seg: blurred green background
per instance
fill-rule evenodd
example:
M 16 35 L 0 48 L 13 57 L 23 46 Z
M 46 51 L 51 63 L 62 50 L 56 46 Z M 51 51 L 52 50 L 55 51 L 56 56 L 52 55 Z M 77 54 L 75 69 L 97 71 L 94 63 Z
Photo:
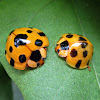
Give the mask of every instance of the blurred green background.
M 0 0 L 0 100 L 24 100 L 38 100 L 100 100 L 100 62 L 99 64 L 100 56 L 100 52 L 99 54 L 100 49 L 99 45 L 100 41 L 100 0 L 8 0 Z M 11 31 L 20 27 L 34 27 L 39 29 L 43 31 L 47 36 L 49 40 L 50 44 L 48 48 L 47 54 L 47 58 L 44 65 L 39 68 L 35 70 L 31 70 L 19 71 L 10 66 L 6 60 L 4 52 L 5 52 L 5 46 L 7 37 L 10 32 Z M 81 70 L 77 70 L 72 68 L 67 65 L 65 61 L 59 58 L 55 52 L 55 45 L 59 38 L 60 38 L 62 34 L 69 32 L 67 33 L 73 33 L 83 35 L 87 37 L 92 43 L 94 47 L 94 53 L 92 61 L 90 65 L 91 69 L 91 72 L 88 71 L 88 69 Z

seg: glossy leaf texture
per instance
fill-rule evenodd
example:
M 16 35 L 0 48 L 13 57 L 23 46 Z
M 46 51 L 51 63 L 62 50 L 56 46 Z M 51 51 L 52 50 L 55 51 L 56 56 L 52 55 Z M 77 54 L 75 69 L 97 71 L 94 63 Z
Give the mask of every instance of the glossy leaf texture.
M 9 0 L 9 2 L 6 0 L 1 0 L 0 3 L 0 57 L 0 61 L 11 78 L 19 88 L 25 100 L 79 100 L 99 100 L 100 98 L 100 62 L 99 64 L 100 56 L 99 52 L 100 50 L 99 44 L 100 42 L 100 13 L 99 15 L 100 7 L 100 1 L 98 0 L 44 0 L 13 0 Z M 20 71 L 15 69 L 9 65 L 5 57 L 5 46 L 7 37 L 10 32 L 14 29 L 18 28 L 20 27 L 32 27 L 37 28 L 43 31 L 47 36 L 49 40 L 50 44 L 48 48 L 47 54 L 47 58 L 44 65 L 37 69 L 31 70 Z M 90 65 L 91 69 L 90 73 L 87 68 L 83 70 L 78 70 L 74 69 L 67 65 L 65 61 L 63 59 L 59 58 L 56 52 L 55 51 L 55 47 L 56 43 L 59 39 L 63 33 L 73 33 L 83 35 L 87 37 L 92 43 L 94 47 L 94 53 L 93 58 Z

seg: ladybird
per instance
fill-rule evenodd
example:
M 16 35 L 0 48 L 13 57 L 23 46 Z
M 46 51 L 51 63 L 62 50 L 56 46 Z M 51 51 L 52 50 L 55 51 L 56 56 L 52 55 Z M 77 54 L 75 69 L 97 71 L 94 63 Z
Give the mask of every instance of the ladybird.
M 16 29 L 11 32 L 10 33 L 7 40 L 6 45 L 5 54 L 6 58 L 10 65 L 11 65 L 15 68 L 19 70 L 23 70 L 28 67 L 35 68 L 44 64 L 45 59 L 47 54 L 47 47 L 49 44 L 48 38 L 47 37 L 41 30 L 34 28 L 20 28 Z
M 90 70 L 89 63 L 90 65 L 90 61 L 93 55 L 93 46 L 91 42 L 85 37 L 81 35 L 68 33 L 67 34 L 63 34 L 61 38 L 59 40 L 56 45 L 55 51 L 57 52 L 58 56 L 63 57 L 61 58 L 65 58 L 67 64 L 74 68 L 79 69 L 83 69 L 88 67 L 89 71 Z

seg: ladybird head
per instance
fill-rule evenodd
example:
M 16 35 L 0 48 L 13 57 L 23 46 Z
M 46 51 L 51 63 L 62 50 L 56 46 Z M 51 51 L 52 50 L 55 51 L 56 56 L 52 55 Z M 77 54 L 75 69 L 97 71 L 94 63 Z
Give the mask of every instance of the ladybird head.
M 29 59 L 27 63 L 27 66 L 32 68 L 40 66 L 44 64 L 44 60 L 46 57 L 46 50 L 43 48 L 40 49 L 35 51 L 32 51 L 32 52 Z
M 65 57 L 63 58 L 67 57 L 69 48 L 69 44 L 67 40 L 62 41 L 63 38 L 62 38 L 58 41 L 59 43 L 61 39 L 62 42 L 58 44 L 58 42 L 55 49 L 55 50 L 58 54 L 60 57 Z

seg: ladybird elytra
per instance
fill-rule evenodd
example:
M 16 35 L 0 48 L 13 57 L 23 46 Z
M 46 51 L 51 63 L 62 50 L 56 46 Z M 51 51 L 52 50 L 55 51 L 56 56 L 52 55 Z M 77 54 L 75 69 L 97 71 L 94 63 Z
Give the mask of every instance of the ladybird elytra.
M 59 56 L 64 58 L 66 59 L 66 63 L 72 67 L 78 69 L 83 69 L 87 67 L 90 69 L 89 65 L 90 63 L 91 57 L 92 59 L 93 50 L 93 46 L 91 42 L 85 37 L 77 34 L 72 34 L 66 33 L 65 35 L 64 33 L 57 43 L 55 50 Z
M 6 58 L 9 63 L 10 64 L 15 68 L 20 70 L 24 70 L 27 67 L 31 67 L 33 68 L 43 65 L 47 54 L 46 51 L 48 49 L 44 49 L 49 45 L 49 42 L 47 37 L 41 30 L 34 28 L 19 28 L 17 29 L 16 29 L 11 32 L 10 33 L 7 39 L 6 45 L 6 49 L 5 52 Z

